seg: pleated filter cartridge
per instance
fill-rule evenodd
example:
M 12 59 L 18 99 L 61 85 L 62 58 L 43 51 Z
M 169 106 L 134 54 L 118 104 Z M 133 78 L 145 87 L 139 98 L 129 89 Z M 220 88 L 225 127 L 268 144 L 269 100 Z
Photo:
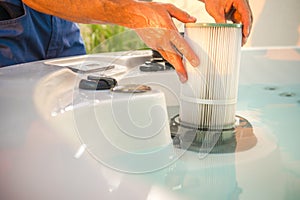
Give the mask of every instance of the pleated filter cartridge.
M 191 127 L 206 130 L 220 130 L 233 128 L 235 121 L 235 108 L 237 100 L 241 47 L 242 35 L 241 29 L 242 25 L 238 24 L 196 23 L 187 23 L 185 27 L 184 37 L 198 56 L 200 60 L 200 65 L 196 67 L 191 66 L 188 61 L 184 61 L 188 76 L 188 82 L 181 84 L 180 103 L 180 123 Z

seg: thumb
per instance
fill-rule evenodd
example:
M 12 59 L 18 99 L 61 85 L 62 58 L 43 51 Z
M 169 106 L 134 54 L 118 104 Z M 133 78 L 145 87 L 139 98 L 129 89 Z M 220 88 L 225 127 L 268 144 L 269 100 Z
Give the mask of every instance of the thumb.
M 222 7 L 222 9 L 219 8 L 218 10 L 216 7 L 212 7 L 207 4 L 206 3 L 206 7 L 205 7 L 207 12 L 213 17 L 216 23 L 226 23 L 225 12 L 225 11 Z
M 226 23 L 225 13 L 223 12 L 224 13 L 216 12 L 218 13 L 214 13 L 212 16 L 215 20 L 216 23 Z

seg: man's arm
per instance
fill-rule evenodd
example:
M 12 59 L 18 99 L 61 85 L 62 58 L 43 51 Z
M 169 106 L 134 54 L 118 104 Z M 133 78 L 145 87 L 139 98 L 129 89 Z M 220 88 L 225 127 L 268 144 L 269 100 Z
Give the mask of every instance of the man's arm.
M 160 52 L 162 56 L 174 66 L 178 74 L 181 81 L 184 82 L 187 80 L 187 74 L 182 62 L 180 54 L 178 52 L 184 55 L 193 66 L 199 66 L 199 59 L 188 44 L 183 38 L 178 31 L 171 18 L 175 18 L 184 23 L 195 22 L 196 19 L 180 9 L 171 4 L 167 4 L 152 2 L 141 2 L 133 0 L 78 0 L 27 0 L 23 0 L 23 2 L 34 9 L 44 13 L 57 16 L 74 22 L 85 23 L 112 23 L 134 29 L 149 47 Z

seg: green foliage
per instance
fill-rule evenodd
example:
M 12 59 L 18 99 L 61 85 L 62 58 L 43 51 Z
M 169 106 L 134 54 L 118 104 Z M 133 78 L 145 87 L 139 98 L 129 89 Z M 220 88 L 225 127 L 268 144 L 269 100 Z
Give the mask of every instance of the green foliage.
M 143 49 L 148 49 L 147 47 L 139 37 L 134 31 L 121 26 L 114 25 L 92 24 L 80 24 L 81 32 L 86 48 L 88 54 L 95 53 L 108 52 L 125 51 Z

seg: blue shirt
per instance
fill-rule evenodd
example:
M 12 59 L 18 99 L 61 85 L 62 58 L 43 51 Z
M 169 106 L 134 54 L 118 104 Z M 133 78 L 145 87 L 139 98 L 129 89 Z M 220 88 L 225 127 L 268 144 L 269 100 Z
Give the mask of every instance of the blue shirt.
M 86 53 L 78 26 L 74 23 L 64 20 L 60 18 L 38 12 L 23 4 L 21 0 L 0 0 L 0 67 L 21 63 L 46 59 L 84 54 Z

